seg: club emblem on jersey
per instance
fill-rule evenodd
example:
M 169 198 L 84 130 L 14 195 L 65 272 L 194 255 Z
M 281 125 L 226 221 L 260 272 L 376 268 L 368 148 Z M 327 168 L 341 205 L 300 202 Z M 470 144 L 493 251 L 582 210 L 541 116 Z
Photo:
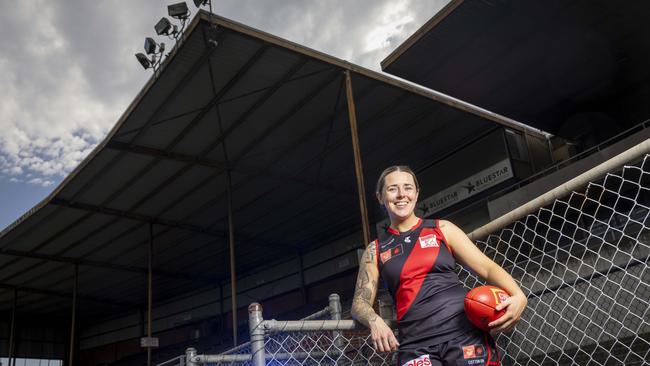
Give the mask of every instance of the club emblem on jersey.
M 430 358 L 428 354 L 426 354 L 414 359 L 408 361 L 401 366 L 430 366 L 431 364 Z
M 430 248 L 439 247 L 439 245 L 436 234 L 431 234 L 419 238 L 419 240 L 421 248 Z

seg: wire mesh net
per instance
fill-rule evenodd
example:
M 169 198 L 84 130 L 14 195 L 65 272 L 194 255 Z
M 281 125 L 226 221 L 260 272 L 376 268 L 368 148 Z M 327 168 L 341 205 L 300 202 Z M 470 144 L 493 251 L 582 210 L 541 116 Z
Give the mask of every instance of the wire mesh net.
M 647 264 L 650 251 L 650 156 L 646 156 L 640 163 L 606 175 L 602 180 L 590 183 L 584 192 L 574 192 L 565 199 L 558 200 L 482 241 L 477 243 L 493 260 L 504 267 L 520 284 L 529 297 L 529 304 L 520 322 L 511 334 L 498 336 L 497 343 L 504 352 L 504 364 L 525 365 L 637 365 L 646 364 L 650 358 L 650 323 L 648 309 L 650 298 L 650 271 Z M 469 289 L 480 284 L 476 276 L 465 270 L 461 270 L 461 278 Z
M 584 192 L 574 192 L 476 243 L 486 254 L 513 275 L 529 298 L 529 305 L 513 333 L 499 335 L 496 339 L 505 365 L 643 365 L 650 359 L 650 272 L 648 265 L 650 250 L 650 156 L 646 156 L 642 161 L 589 184 Z M 303 331 L 266 334 L 265 340 L 266 365 L 395 365 L 394 354 L 378 354 L 373 348 L 367 331 Z M 461 267 L 458 275 L 468 289 L 481 284 L 480 279 Z M 239 354 L 250 354 L 250 347 L 245 346 L 232 351 Z
M 392 355 L 375 352 L 368 331 L 350 332 L 330 331 L 328 332 L 297 332 L 272 334 L 265 342 L 265 351 L 269 360 L 268 365 L 387 365 L 392 364 Z

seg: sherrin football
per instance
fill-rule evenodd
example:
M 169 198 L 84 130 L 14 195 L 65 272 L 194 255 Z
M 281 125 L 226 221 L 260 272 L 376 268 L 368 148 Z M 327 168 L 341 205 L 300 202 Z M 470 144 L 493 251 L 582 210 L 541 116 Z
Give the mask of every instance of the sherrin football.
M 489 330 L 488 324 L 505 314 L 505 310 L 497 311 L 495 307 L 509 297 L 509 294 L 504 290 L 494 286 L 485 285 L 477 287 L 468 292 L 464 301 L 465 312 L 469 320 L 477 327 L 485 331 Z

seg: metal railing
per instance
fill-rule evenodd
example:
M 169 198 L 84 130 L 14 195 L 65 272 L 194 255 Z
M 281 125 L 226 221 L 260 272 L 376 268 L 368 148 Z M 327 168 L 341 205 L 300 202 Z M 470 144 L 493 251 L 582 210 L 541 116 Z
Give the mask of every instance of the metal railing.
M 262 305 L 253 302 L 248 308 L 249 316 L 250 341 L 224 353 L 216 355 L 198 354 L 196 349 L 188 348 L 184 357 L 187 366 L 199 366 L 207 363 L 220 365 L 229 364 L 260 366 L 277 363 L 286 364 L 330 365 L 345 364 L 349 365 L 364 364 L 386 365 L 391 363 L 392 354 L 379 354 L 372 348 L 368 329 L 353 320 L 342 320 L 340 297 L 333 293 L 329 298 L 329 306 L 317 313 L 300 320 L 288 321 L 264 320 L 262 316 Z M 327 315 L 330 319 L 316 319 Z M 386 320 L 390 325 L 394 325 L 393 320 Z

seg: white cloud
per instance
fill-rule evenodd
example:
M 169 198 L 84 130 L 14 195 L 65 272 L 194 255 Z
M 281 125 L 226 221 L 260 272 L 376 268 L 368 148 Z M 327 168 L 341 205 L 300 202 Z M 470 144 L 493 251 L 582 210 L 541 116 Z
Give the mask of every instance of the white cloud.
M 151 74 L 141 70 L 132 54 L 140 50 L 144 37 L 152 35 L 154 22 L 166 12 L 166 5 L 156 0 L 132 2 L 116 1 L 90 2 L 83 0 L 61 2 L 35 0 L 19 2 L 0 2 L 0 31 L 4 40 L 0 45 L 0 82 L 4 94 L 0 101 L 0 178 L 4 176 L 13 182 L 50 186 L 69 174 L 105 135 Z M 379 61 L 445 4 L 449 0 L 362 0 L 351 2 L 340 0 L 306 2 L 291 0 L 262 1 L 256 0 L 225 0 L 219 3 L 219 14 L 316 49 L 370 68 L 379 69 Z

